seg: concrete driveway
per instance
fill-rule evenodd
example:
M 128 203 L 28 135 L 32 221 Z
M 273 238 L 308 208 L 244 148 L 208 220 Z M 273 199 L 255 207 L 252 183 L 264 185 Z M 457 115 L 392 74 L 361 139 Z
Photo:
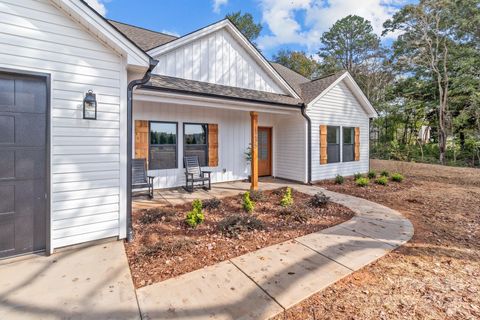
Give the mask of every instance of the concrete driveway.
M 55 254 L 49 257 L 41 256 L 16 262 L 0 264 L 0 319 L 44 320 L 71 319 L 79 320 L 128 319 L 140 319 L 137 301 L 122 241 L 116 241 L 84 248 L 71 250 Z

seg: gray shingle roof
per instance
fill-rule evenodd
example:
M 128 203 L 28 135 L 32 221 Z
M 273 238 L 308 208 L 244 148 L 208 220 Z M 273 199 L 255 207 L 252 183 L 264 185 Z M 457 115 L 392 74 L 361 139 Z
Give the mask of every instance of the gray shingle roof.
M 140 88 L 152 88 L 158 90 L 167 90 L 176 91 L 182 93 L 193 93 L 201 95 L 223 97 L 227 97 L 240 100 L 245 100 L 270 103 L 285 105 L 298 106 L 302 104 L 302 100 L 285 95 L 241 88 L 215 84 L 166 76 L 160 75 L 152 75 L 151 80 Z
M 309 82 L 300 84 L 301 92 L 301 96 L 305 104 L 307 104 L 314 100 L 317 97 L 347 71 L 341 71 L 334 74 L 323 77 Z
M 178 38 L 175 36 L 138 27 L 112 20 L 107 20 L 128 38 L 140 47 L 142 50 L 147 51 L 154 48 L 167 43 Z
M 310 80 L 302 75 L 278 63 L 272 62 L 270 62 L 272 66 L 281 76 L 295 91 L 297 94 L 301 95 L 301 91 L 300 84 L 308 82 L 310 82 Z

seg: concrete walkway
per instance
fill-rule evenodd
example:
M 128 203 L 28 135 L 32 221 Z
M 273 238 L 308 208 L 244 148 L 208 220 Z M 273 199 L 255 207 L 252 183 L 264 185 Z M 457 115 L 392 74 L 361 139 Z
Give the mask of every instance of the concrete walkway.
M 271 189 L 289 185 L 301 192 L 313 195 L 319 191 L 325 192 L 333 201 L 349 207 L 357 215 L 352 219 L 339 225 L 283 243 L 269 247 L 159 283 L 136 290 L 143 319 L 269 319 L 355 271 L 376 260 L 409 240 L 414 232 L 412 224 L 398 212 L 376 203 L 350 196 L 327 191 L 315 186 L 295 185 L 276 181 L 262 183 L 262 189 Z
M 40 256 L 13 262 L 3 262 L 0 266 L 0 319 L 11 320 L 58 320 L 62 319 L 82 320 L 101 320 L 110 319 L 114 320 L 140 319 L 139 311 L 134 288 L 122 240 L 79 249 L 75 249 L 55 254 L 49 257 Z

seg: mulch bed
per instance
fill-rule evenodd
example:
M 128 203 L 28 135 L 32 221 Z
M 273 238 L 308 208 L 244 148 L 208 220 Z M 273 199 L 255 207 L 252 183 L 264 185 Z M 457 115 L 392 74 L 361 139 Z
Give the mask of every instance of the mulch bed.
M 352 211 L 341 205 L 331 202 L 322 207 L 315 207 L 309 204 L 312 196 L 292 190 L 294 205 L 287 209 L 283 208 L 279 203 L 286 189 L 277 189 L 256 194 L 255 209 L 252 214 L 245 213 L 242 207 L 242 196 L 238 195 L 221 199 L 218 208 L 207 208 L 210 203 L 204 201 L 205 221 L 194 230 L 185 224 L 186 213 L 191 210 L 191 204 L 172 207 L 160 207 L 137 211 L 133 213 L 134 242 L 125 244 L 134 283 L 137 288 L 193 271 L 265 247 L 330 227 L 348 220 L 354 215 Z

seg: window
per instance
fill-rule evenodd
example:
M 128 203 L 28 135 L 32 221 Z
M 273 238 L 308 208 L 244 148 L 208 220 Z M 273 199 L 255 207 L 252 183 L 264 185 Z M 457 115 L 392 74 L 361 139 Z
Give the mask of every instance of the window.
M 353 127 L 343 127 L 343 162 L 347 162 L 354 161 L 354 153 L 355 135 L 355 131 Z
M 327 129 L 327 157 L 328 163 L 335 163 L 340 162 L 340 127 L 332 126 L 328 126 Z
M 208 166 L 208 124 L 184 124 L 184 156 L 198 156 L 200 166 Z
M 177 168 L 177 123 L 161 122 L 150 122 L 150 135 L 149 158 L 149 170 L 164 169 L 168 169 Z

